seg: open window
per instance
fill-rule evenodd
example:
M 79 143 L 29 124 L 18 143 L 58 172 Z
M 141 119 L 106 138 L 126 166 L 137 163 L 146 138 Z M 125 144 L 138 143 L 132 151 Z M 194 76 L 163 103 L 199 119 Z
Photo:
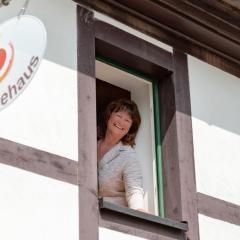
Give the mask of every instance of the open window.
M 97 122 L 98 126 L 103 123 L 102 114 L 108 104 L 115 99 L 125 98 L 133 100 L 138 106 L 142 121 L 140 127 L 136 140 L 136 146 L 137 156 L 141 163 L 143 171 L 143 187 L 145 192 L 144 199 L 144 207 L 150 214 L 163 216 L 163 193 L 161 164 L 160 145 L 160 139 L 158 135 L 159 131 L 159 116 L 158 93 L 158 86 L 156 83 L 155 79 L 140 72 L 116 62 L 111 59 L 98 56 L 96 60 L 96 85 L 97 107 Z
M 94 18 L 90 18 L 91 21 L 87 21 L 89 16 L 93 16 L 89 10 L 78 7 L 78 65 L 79 79 L 78 83 L 79 97 L 80 122 L 86 127 L 79 131 L 79 146 L 87 146 L 80 149 L 79 168 L 79 173 L 92 179 L 85 187 L 84 177 L 80 189 L 81 204 L 82 210 L 79 215 L 86 218 L 86 211 L 93 213 L 87 216 L 87 222 L 82 227 L 83 235 L 86 228 L 94 222 L 96 226 L 106 227 L 112 229 L 120 229 L 124 232 L 137 232 L 142 233 L 142 229 L 147 230 L 147 237 L 151 235 L 155 239 L 158 234 L 172 238 L 174 236 L 181 240 L 184 235 L 182 231 L 186 231 L 188 227 L 186 223 L 181 222 L 187 216 L 182 213 L 189 207 L 189 202 L 185 200 L 188 195 L 192 200 L 193 192 L 189 191 L 194 184 L 194 179 L 188 169 L 192 167 L 193 159 L 191 123 L 191 115 L 186 54 L 176 49 L 171 52 L 162 49 L 113 26 Z M 144 160 L 150 163 L 144 170 L 148 170 L 144 174 L 144 187 L 146 192 L 145 201 L 145 206 L 153 215 L 108 203 L 103 201 L 99 201 L 99 211 L 92 211 L 96 206 L 98 198 L 95 194 L 97 174 L 96 163 L 96 128 L 97 110 L 101 112 L 107 103 L 109 96 L 118 98 L 122 94 L 132 99 L 138 104 L 143 120 L 137 139 L 137 145 L 144 147 L 139 150 L 149 153 Z M 97 85 L 97 108 L 94 102 Z M 144 135 L 144 125 L 146 125 L 146 135 Z

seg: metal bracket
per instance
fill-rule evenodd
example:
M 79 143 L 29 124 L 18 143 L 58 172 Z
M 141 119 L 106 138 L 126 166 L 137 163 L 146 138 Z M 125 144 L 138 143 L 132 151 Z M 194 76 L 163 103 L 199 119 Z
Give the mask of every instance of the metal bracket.
M 19 20 L 23 14 L 24 15 L 28 6 L 30 0 L 26 0 L 19 12 L 18 16 Z

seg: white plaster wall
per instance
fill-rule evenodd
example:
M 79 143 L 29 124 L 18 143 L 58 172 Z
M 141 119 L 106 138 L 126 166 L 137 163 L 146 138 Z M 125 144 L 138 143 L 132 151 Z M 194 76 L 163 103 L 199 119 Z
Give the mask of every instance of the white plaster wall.
M 16 101 L 7 108 L 0 112 L 0 137 L 4 138 L 72 159 L 77 161 L 77 92 L 76 87 L 77 81 L 76 64 L 77 60 L 76 7 L 73 1 L 65 0 L 44 0 L 40 1 L 36 0 L 30 0 L 26 14 L 33 15 L 42 20 L 47 30 L 48 40 L 45 56 L 36 75 L 28 87 Z M 25 0 L 13 0 L 8 7 L 2 7 L 0 10 L 0 23 L 17 15 Z
M 240 226 L 239 226 L 222 221 L 215 219 L 199 214 L 199 226 L 200 240 L 239 240 L 240 238 Z
M 145 240 L 145 238 L 142 238 L 127 234 L 115 231 L 109 229 L 103 228 L 100 227 L 99 230 L 99 240 L 111 240 L 115 239 L 122 240 Z
M 30 0 L 26 14 L 37 16 L 45 25 L 48 36 L 48 42 L 44 58 L 36 75 L 28 87 L 14 103 L 0 112 L 0 137 L 72 159 L 77 161 L 77 74 L 76 69 L 77 55 L 76 50 L 77 46 L 76 27 L 76 7 L 73 1 L 67 0 Z M 79 222 L 78 215 L 78 187 L 15 168 L 0 164 L 0 224 L 1 228 L 0 239 L 9 240 L 23 239 L 28 240 L 40 240 L 65 239 L 77 240 Z M 0 24 L 4 21 L 17 15 L 25 0 L 12 0 L 9 6 L 0 8 Z
M 240 143 L 240 79 L 234 76 L 190 56 L 188 56 L 189 70 L 191 102 L 193 127 L 194 151 L 196 175 L 197 191 L 218 198 L 240 205 L 240 176 L 239 172 L 240 166 L 240 153 L 239 149 Z
M 1 191 L 0 204 L 0 224 L 1 228 L 0 235 L 0 239 L 5 240 L 17 240 L 21 239 L 28 240 L 51 240 L 55 239 L 62 240 L 78 240 L 78 188 L 75 186 L 45 177 L 12 167 L 6 165 L 0 164 L 0 187 Z
M 157 199 L 155 195 L 156 191 L 156 169 L 155 164 L 154 143 L 154 133 L 153 118 L 150 116 L 153 116 L 152 95 L 152 84 L 147 81 L 123 71 L 98 61 L 96 61 L 96 77 L 100 79 L 127 90 L 131 92 L 131 96 L 138 106 L 141 116 L 142 121 L 140 127 L 136 140 L 136 150 L 139 158 L 142 165 L 144 182 L 145 198 L 145 208 L 153 214 L 157 214 Z

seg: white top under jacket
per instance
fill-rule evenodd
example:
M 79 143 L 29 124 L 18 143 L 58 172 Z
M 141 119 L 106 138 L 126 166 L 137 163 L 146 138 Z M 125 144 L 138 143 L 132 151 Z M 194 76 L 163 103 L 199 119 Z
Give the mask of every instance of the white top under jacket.
M 121 141 L 107 152 L 98 163 L 98 174 L 99 192 L 99 196 L 104 198 L 104 200 L 117 204 L 117 205 L 126 206 L 133 209 L 143 209 L 143 200 L 144 192 L 142 186 L 142 174 L 140 162 L 138 161 L 135 149 L 128 145 L 123 145 Z

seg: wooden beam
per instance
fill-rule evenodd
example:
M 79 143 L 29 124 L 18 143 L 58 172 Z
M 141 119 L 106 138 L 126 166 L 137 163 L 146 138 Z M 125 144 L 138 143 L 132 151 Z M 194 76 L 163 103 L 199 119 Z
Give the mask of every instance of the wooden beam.
M 93 13 L 86 8 L 78 6 L 77 9 L 77 34 L 78 40 L 77 44 L 78 48 L 77 50 L 78 72 L 78 83 L 77 87 L 78 93 L 78 173 L 79 195 L 79 238 L 86 240 L 98 240 L 98 219 L 99 215 L 98 210 L 97 165 L 97 151 L 96 120 L 96 91 L 95 68 L 95 37 Z
M 77 162 L 75 161 L 46 152 L 4 139 L 0 139 L 0 163 L 6 164 L 10 166 L 16 167 L 24 170 L 42 175 L 51 178 L 76 185 L 77 185 Z
M 194 162 L 193 143 L 192 124 L 191 113 L 190 94 L 188 74 L 188 68 L 187 55 L 177 50 L 174 50 L 174 68 L 175 68 L 173 77 L 174 85 L 175 98 L 176 114 L 175 118 L 176 120 L 176 134 L 178 146 L 177 147 L 177 152 L 178 160 L 177 160 L 179 171 L 179 185 L 180 189 L 181 209 L 181 219 L 187 221 L 189 224 L 189 230 L 187 233 L 188 239 L 199 239 L 199 231 L 197 206 L 196 197 L 196 190 L 195 169 Z
M 206 38 L 204 41 L 203 37 L 210 37 L 202 32 L 204 27 L 208 31 L 209 31 L 207 35 L 211 35 L 211 31 L 215 36 L 213 37 L 217 38 L 217 35 L 221 36 L 234 42 L 239 43 L 239 22 L 229 22 L 230 19 L 234 20 L 234 14 L 233 9 L 229 12 L 233 17 L 225 19 L 224 11 L 220 11 L 220 7 L 222 4 L 216 1 L 202 0 L 174 1 L 176 0 L 159 0 L 158 3 L 161 6 L 173 12 L 181 18 L 185 18 L 184 22 L 178 23 L 180 28 L 180 24 L 186 25 L 182 30 L 187 35 L 191 35 L 193 36 L 198 33 L 201 33 L 199 41 L 203 42 L 207 40 Z M 150 2 L 154 2 L 154 0 L 150 0 Z M 192 29 L 195 25 L 196 29 Z M 186 27 L 190 29 L 184 28 Z
M 104 0 L 106 1 L 96 0 L 92 1 L 88 0 L 73 0 L 76 2 L 90 7 L 111 17 L 153 37 L 169 45 L 181 50 L 221 69 L 240 77 L 240 49 L 238 41 L 239 41 L 239 30 L 236 31 L 236 25 L 225 27 L 225 33 L 214 30 L 217 24 L 221 26 L 227 23 L 221 23 L 221 17 L 213 16 L 209 15 L 205 23 L 196 22 L 196 16 L 191 14 L 197 11 L 202 21 L 203 15 L 208 13 L 197 6 L 194 6 L 194 11 L 185 11 L 186 7 L 179 9 L 183 12 L 179 13 L 176 9 L 178 5 L 182 5 L 182 2 L 169 0 L 165 1 L 146 1 L 149 2 L 154 2 L 153 10 L 158 12 L 161 19 L 155 19 L 147 15 L 147 13 L 151 14 L 153 12 L 144 8 L 142 13 L 127 6 L 136 1 L 125 1 L 128 5 L 121 4 L 123 1 Z M 139 7 L 139 2 L 133 6 Z M 171 9 L 166 4 L 171 4 Z M 141 4 L 146 2 L 145 0 L 140 2 Z M 190 9 L 190 3 L 186 6 Z M 181 26 L 185 26 L 183 31 Z M 231 35 L 233 40 L 229 39 Z M 161 10 L 157 11 L 160 6 Z M 175 9 L 172 8 L 174 4 Z M 208 28 L 212 25 L 211 29 Z
M 239 15 L 240 7 L 240 2 L 237 0 L 200 0 L 202 1 L 196 0 L 188 0 L 187 4 L 197 7 L 208 14 L 220 19 L 232 25 L 233 27 L 240 28 L 240 13 Z
M 198 207 L 198 212 L 209 217 L 217 219 L 234 224 L 240 226 L 240 206 L 235 204 L 206 195 L 201 193 L 197 193 Z
M 223 2 L 231 6 L 232 7 L 236 7 L 234 8 L 240 9 L 240 2 L 235 0 L 223 0 Z
M 100 227 L 107 228 L 116 231 L 131 235 L 140 237 L 144 239 L 155 240 L 186 240 L 186 236 L 183 230 L 182 230 L 164 225 L 165 224 L 154 223 L 150 221 L 134 217 L 128 214 L 125 214 L 118 211 L 114 211 L 110 209 L 105 208 L 101 210 L 99 221 Z
M 165 79 L 160 81 L 160 90 L 161 128 L 162 154 L 163 162 L 164 199 L 165 205 L 165 211 L 166 217 L 182 221 L 187 221 L 189 225 L 189 230 L 187 233 L 188 239 L 199 239 L 198 220 L 196 196 L 195 173 L 193 151 L 192 126 L 191 117 L 190 95 L 189 86 L 188 72 L 187 55 L 174 49 L 173 57 L 174 67 L 173 75 Z
M 104 198 L 99 198 L 99 203 L 101 211 L 107 210 L 113 212 L 113 214 L 127 215 L 132 218 L 133 221 L 141 221 L 146 222 L 146 226 L 148 224 L 155 224 L 160 226 L 158 227 L 162 227 L 171 228 L 174 230 L 188 231 L 188 225 L 186 222 L 182 222 L 174 220 L 167 218 L 163 218 L 158 216 L 143 212 L 131 209 L 127 207 L 123 207 L 104 200 Z
M 132 35 L 109 24 L 102 21 L 96 20 L 95 26 L 96 34 L 96 39 L 98 39 L 116 47 L 126 52 L 130 55 L 131 54 L 137 57 L 144 59 L 148 59 L 148 62 L 150 62 L 161 67 L 169 70 L 173 70 L 172 55 L 171 53 L 164 50 L 150 43 Z

